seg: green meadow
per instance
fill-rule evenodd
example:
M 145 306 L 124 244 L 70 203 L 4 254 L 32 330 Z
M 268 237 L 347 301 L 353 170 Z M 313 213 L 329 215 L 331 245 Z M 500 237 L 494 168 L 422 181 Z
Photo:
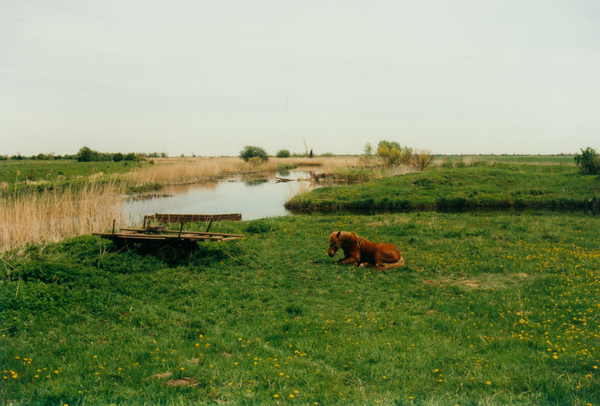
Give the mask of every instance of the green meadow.
M 88 235 L 41 247 L 33 245 L 19 258 L 5 256 L 0 267 L 0 361 L 2 372 L 1 400 L 9 405 L 155 405 L 223 404 L 242 405 L 479 405 L 600 405 L 600 217 L 591 214 L 539 211 L 526 214 L 497 212 L 453 213 L 420 212 L 376 215 L 324 214 L 290 216 L 246 222 L 219 222 L 212 227 L 222 232 L 246 233 L 246 240 L 201 244 L 198 251 L 174 263 L 161 262 L 151 251 L 139 248 L 122 254 L 114 251 L 111 242 Z M 406 258 L 406 267 L 383 272 L 339 264 L 327 255 L 329 232 L 340 229 L 354 231 L 368 239 L 396 243 Z
M 75 160 L 37 160 L 26 159 L 22 160 L 8 160 L 0 161 L 0 182 L 5 182 L 12 186 L 16 183 L 23 184 L 26 178 L 30 182 L 38 182 L 42 181 L 55 182 L 82 179 L 98 173 L 108 174 L 115 173 L 125 173 L 140 164 L 129 162 L 114 162 L 110 161 L 100 162 L 79 162 Z
M 600 177 L 580 175 L 577 167 L 570 165 L 541 165 L 496 163 L 490 164 L 486 161 L 477 161 L 463 167 L 436 167 L 422 172 L 377 179 L 356 185 L 317 188 L 308 193 L 297 195 L 285 204 L 287 209 L 298 211 L 332 211 L 345 210 L 386 211 L 442 210 L 505 209 L 517 208 L 578 209 L 598 210 L 600 206 Z

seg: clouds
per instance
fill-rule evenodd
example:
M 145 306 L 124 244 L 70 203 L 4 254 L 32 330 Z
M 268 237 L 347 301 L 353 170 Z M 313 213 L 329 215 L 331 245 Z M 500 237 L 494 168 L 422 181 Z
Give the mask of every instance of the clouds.
M 303 137 L 317 152 L 360 153 L 365 143 L 387 139 L 441 153 L 552 153 L 576 151 L 583 146 L 599 147 L 597 115 L 600 59 L 599 7 L 594 4 L 547 2 L 331 2 L 124 2 L 86 4 L 82 2 L 3 3 L 1 27 L 0 91 L 2 154 L 32 154 L 41 152 L 74 153 L 83 145 L 103 151 L 166 151 L 172 154 L 235 155 L 247 144 L 260 145 L 273 154 L 280 148 L 303 151 Z

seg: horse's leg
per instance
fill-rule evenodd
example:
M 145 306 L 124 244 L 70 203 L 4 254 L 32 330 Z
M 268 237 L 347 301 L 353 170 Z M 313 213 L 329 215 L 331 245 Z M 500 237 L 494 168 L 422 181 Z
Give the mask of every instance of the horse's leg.
M 374 267 L 379 268 L 383 267 L 383 254 L 378 250 L 376 250 L 373 254 L 374 263 Z
M 355 257 L 351 256 L 349 258 L 345 259 L 340 263 L 344 264 L 358 264 L 359 262 Z

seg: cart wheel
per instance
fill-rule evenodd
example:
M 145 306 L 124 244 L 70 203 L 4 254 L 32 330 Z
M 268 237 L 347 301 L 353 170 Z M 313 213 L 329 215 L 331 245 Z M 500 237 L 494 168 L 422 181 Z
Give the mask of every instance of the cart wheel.
M 161 247 L 158 252 L 158 256 L 160 260 L 170 262 L 176 262 L 179 257 L 180 253 L 177 247 L 171 245 L 167 245 L 162 247 Z

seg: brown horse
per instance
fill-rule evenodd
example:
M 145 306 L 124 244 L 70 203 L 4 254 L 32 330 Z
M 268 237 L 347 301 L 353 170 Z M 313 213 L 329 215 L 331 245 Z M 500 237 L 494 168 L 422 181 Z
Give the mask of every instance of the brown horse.
M 404 260 L 400 252 L 393 244 L 385 243 L 374 243 L 369 241 L 362 237 L 358 236 L 353 232 L 337 231 L 333 231 L 329 237 L 330 245 L 328 256 L 333 257 L 340 247 L 343 250 L 345 258 L 340 260 L 342 264 L 351 264 L 358 265 L 362 267 L 373 267 L 381 270 L 403 266 Z

